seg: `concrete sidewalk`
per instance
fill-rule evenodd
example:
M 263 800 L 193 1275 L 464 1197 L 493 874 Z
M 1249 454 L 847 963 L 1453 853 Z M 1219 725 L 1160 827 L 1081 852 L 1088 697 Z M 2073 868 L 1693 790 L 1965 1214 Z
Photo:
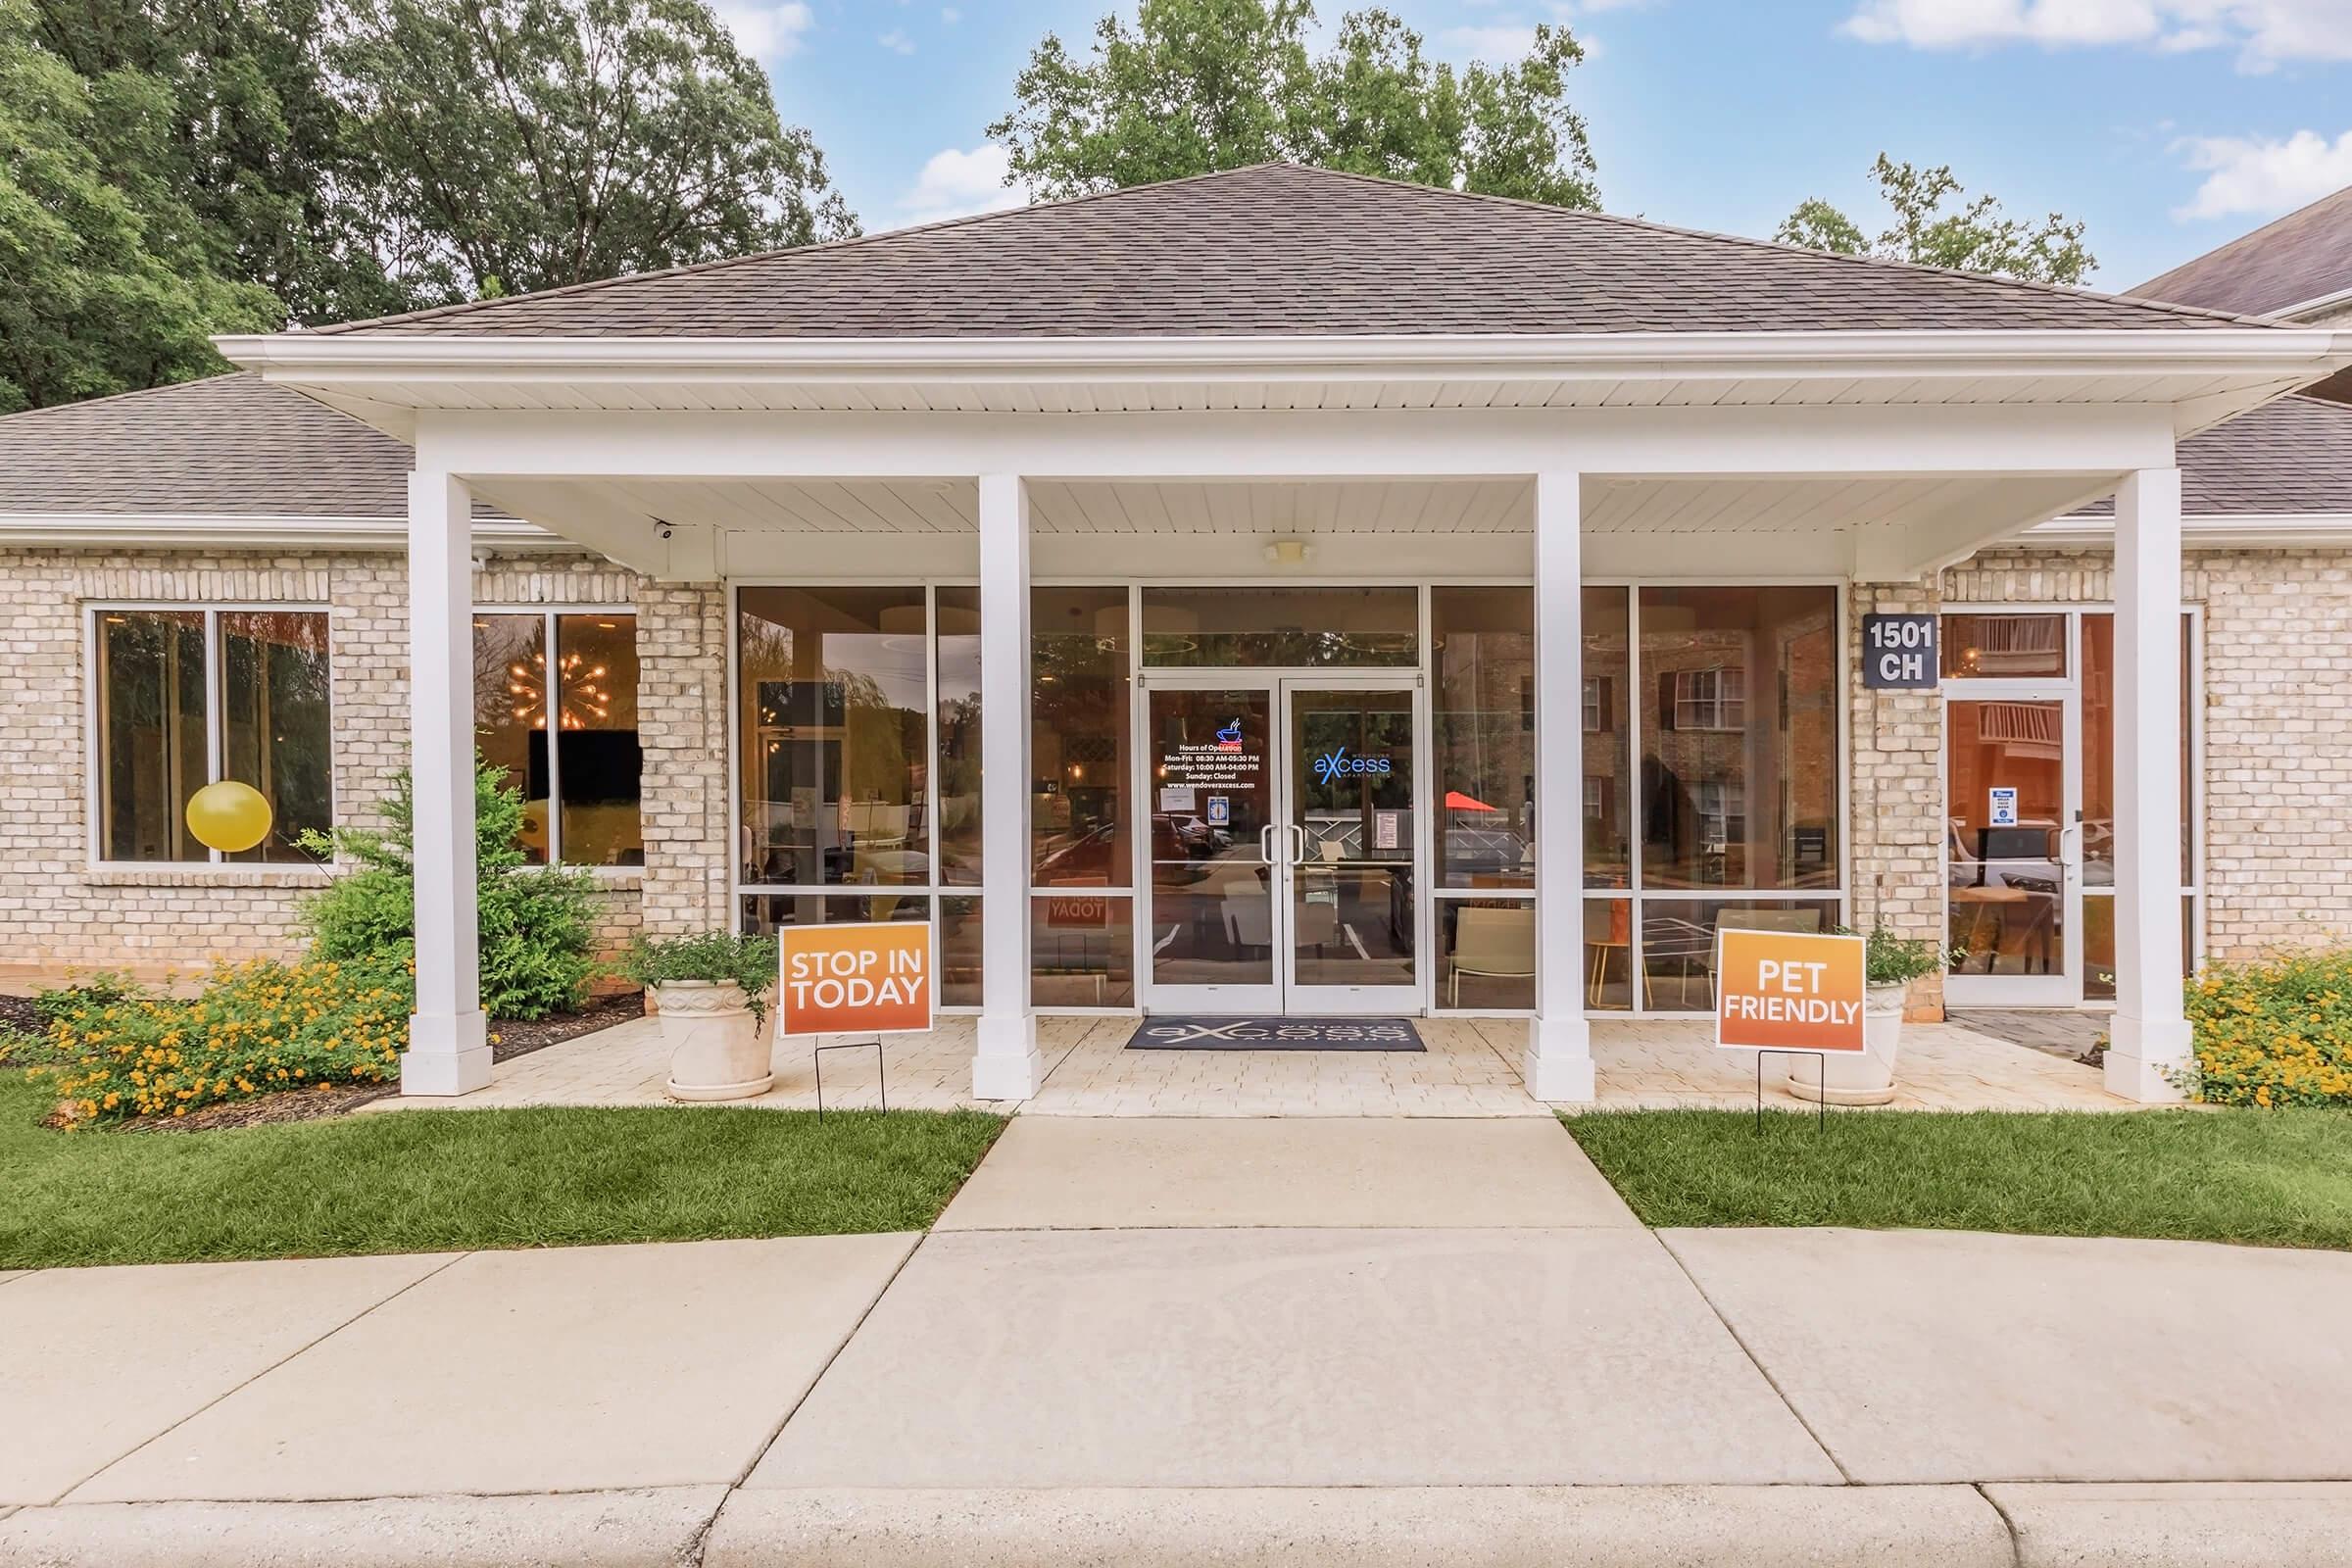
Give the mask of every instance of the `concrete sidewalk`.
M 2352 1348 L 2325 1326 L 2352 1320 L 2352 1256 L 2177 1244 L 1835 1231 L 1643 1231 L 1554 1123 L 1052 1122 L 1010 1128 L 935 1234 L 33 1273 L 1 1280 L 0 1564 L 164 1564 L 1399 1563 L 2311 1564 L 2342 1562 L 2352 1516 Z

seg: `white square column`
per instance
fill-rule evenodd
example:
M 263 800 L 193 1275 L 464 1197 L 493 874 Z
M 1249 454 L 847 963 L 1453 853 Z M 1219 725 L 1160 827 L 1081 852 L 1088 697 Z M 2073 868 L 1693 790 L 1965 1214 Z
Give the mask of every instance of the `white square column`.
M 1037 1093 L 1045 1074 L 1030 995 L 1029 825 L 1030 654 L 1029 504 L 1025 485 L 1016 474 L 986 474 L 977 479 L 980 584 L 983 994 L 973 1069 L 974 1098 L 995 1101 L 1023 1101 Z
M 2192 1060 L 2191 1032 L 2183 1007 L 2181 730 L 2181 477 L 2177 467 L 2132 473 L 2117 493 L 2115 590 L 2115 898 L 2117 1004 L 2103 1071 L 2108 1091 L 2141 1102 L 2181 1099 L 2175 1076 Z
M 1594 1072 L 1583 996 L 1583 831 L 1581 562 L 1580 474 L 1558 471 L 1538 473 L 1534 484 L 1536 767 L 1537 1013 L 1532 1022 L 1523 1075 L 1534 1098 L 1546 1102 L 1589 1102 L 1594 1098 Z
M 409 544 L 416 1003 L 400 1080 L 407 1096 L 457 1096 L 487 1086 L 492 1076 L 492 1054 L 480 1003 L 475 844 L 470 496 L 460 479 L 418 470 L 410 476 Z

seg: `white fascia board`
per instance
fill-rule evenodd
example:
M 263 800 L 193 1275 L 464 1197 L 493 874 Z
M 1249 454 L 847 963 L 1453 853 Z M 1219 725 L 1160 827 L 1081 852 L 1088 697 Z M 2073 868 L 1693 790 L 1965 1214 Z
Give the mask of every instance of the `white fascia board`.
M 2082 331 L 1652 332 L 1536 335 L 1407 335 L 1037 339 L 510 338 L 437 336 L 423 333 L 226 335 L 214 339 L 225 358 L 273 379 L 323 387 L 346 381 L 700 381 L 807 384 L 923 381 L 1045 382 L 1285 380 L 1738 378 L 1841 379 L 2187 373 L 2322 376 L 2352 362 L 2352 334 L 2282 326 Z
M 2183 543 L 2192 548 L 2289 548 L 2352 544 L 2352 513 L 2314 513 L 2302 514 L 2187 514 L 2182 520 Z M 2018 542 L 2097 545 L 2112 544 L 2115 525 L 2112 515 L 2068 515 L 2043 522 L 2017 536 Z
M 275 548 L 319 552 L 335 550 L 406 550 L 406 518 L 363 516 L 309 516 L 276 514 L 80 513 L 0 513 L 0 542 L 22 547 Z M 511 519 L 476 519 L 471 530 L 475 545 L 488 548 L 571 551 L 580 547 L 537 525 Z

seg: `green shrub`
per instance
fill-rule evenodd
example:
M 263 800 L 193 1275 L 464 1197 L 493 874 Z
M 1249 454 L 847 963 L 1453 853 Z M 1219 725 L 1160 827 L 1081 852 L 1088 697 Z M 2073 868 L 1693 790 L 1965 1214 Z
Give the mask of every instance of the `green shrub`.
M 2208 1103 L 2262 1106 L 2352 1104 L 2352 948 L 2283 955 L 2244 963 L 2213 962 L 2187 987 L 2186 1008 L 2194 1033 L 2195 1072 L 2187 1088 L 2193 1097 Z
M 143 1117 L 177 1116 L 213 1103 L 320 1085 L 389 1082 L 396 1078 L 414 993 L 406 963 L 381 961 L 351 963 L 314 959 L 292 965 L 265 958 L 220 971 L 193 1001 L 135 995 L 84 1008 L 52 1024 L 48 1043 L 58 1065 L 33 1070 L 71 1107 L 69 1124 Z
M 736 982 L 744 991 L 756 1019 L 764 1020 L 765 996 L 777 979 L 778 950 L 775 938 L 710 932 L 682 938 L 659 939 L 639 935 L 616 966 L 622 976 L 646 987 L 676 981 Z
M 37 991 L 33 999 L 34 1013 L 44 1025 L 51 1025 L 89 1009 L 139 997 L 142 991 L 129 977 L 110 971 L 98 971 L 68 986 Z
M 593 878 L 585 869 L 528 866 L 520 842 L 524 808 L 519 792 L 501 786 L 502 771 L 478 760 L 474 772 L 481 1006 L 494 1018 L 534 1019 L 578 1006 L 595 973 Z M 322 857 L 331 855 L 354 865 L 306 905 L 304 914 L 316 957 L 343 962 L 414 955 L 414 797 L 411 777 L 403 772 L 383 808 L 388 830 L 349 829 L 304 835 L 304 847 Z

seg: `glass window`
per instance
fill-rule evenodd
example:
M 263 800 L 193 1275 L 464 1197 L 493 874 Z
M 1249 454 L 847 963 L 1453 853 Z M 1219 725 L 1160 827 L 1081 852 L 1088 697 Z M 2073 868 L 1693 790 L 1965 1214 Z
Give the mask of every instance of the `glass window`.
M 1160 666 L 1377 667 L 1416 665 L 1419 662 L 1418 591 L 1410 588 L 1218 588 L 1208 589 L 1145 588 L 1142 597 L 1143 662 Z
M 1645 687 L 1641 788 L 1643 883 L 1649 888 L 1788 889 L 1837 886 L 1838 749 L 1837 600 L 1831 587 L 1643 588 L 1640 597 L 1641 657 Z
M 758 893 L 741 896 L 742 932 L 749 935 L 770 935 L 788 925 L 838 924 L 891 921 L 917 921 L 929 919 L 932 900 L 925 892 L 884 888 L 871 894 L 832 895 L 809 893 Z
M 296 840 L 305 829 L 324 829 L 331 824 L 331 743 L 326 614 L 318 611 L 101 610 L 95 613 L 99 858 L 111 861 L 205 861 L 219 858 L 188 832 L 183 815 L 188 798 L 216 777 L 251 784 L 271 804 L 272 825 L 264 843 L 234 858 L 253 862 L 309 860 Z
M 739 592 L 737 637 L 741 804 L 738 875 L 745 884 L 928 886 L 928 638 L 924 589 L 913 588 L 744 588 Z
M 326 615 L 316 612 L 236 610 L 219 614 L 222 777 L 252 783 L 271 805 L 271 828 L 262 845 L 229 858 L 241 861 L 284 862 L 314 859 L 298 844 L 304 831 L 325 832 L 331 825 L 331 751 Z
M 2042 612 L 1959 612 L 1942 615 L 1939 640 L 1940 673 L 1949 678 L 1984 678 L 2063 676 L 2067 673 L 2065 614 Z
M 1633 900 L 1621 898 L 1584 900 L 1584 997 L 1588 1010 L 1630 1010 L 1634 1007 L 1638 966 L 1633 952 Z M 1655 991 L 1645 989 L 1641 1002 L 1644 1008 L 1656 1008 Z
M 1582 591 L 1586 721 L 1582 763 L 1585 773 L 1586 831 L 1584 883 L 1588 888 L 1625 888 L 1631 885 L 1632 788 L 1631 777 L 1630 594 L 1626 588 L 1592 587 Z
M 1041 888 L 1130 887 L 1134 879 L 1126 802 L 1131 770 L 1129 598 L 1125 588 L 1038 588 L 1031 600 L 1032 677 L 1031 794 L 1032 885 Z
M 1133 898 L 1125 894 L 1074 891 L 1038 896 L 1031 900 L 1031 998 L 1034 1006 L 1054 1008 L 1128 1007 L 1135 1004 Z
M 624 609 L 577 612 L 528 612 L 474 613 L 475 743 L 480 755 L 523 800 L 522 847 L 528 862 L 641 866 L 644 858 L 641 807 L 642 757 L 637 705 L 638 669 L 635 615 Z
M 556 792 L 561 803 L 557 850 L 564 863 L 601 865 L 643 865 L 644 854 L 641 819 L 642 756 L 637 713 L 638 663 L 634 617 L 615 613 L 592 612 L 556 616 L 558 726 Z
M 476 750 L 484 760 L 501 771 L 505 787 L 520 791 L 523 801 L 522 848 L 529 863 L 546 863 L 551 844 L 550 790 L 552 783 L 546 737 L 548 695 L 547 650 L 548 624 L 544 613 L 474 615 L 474 722 Z
M 975 886 L 981 881 L 981 650 L 978 592 L 970 588 L 942 588 L 935 590 L 937 625 L 935 642 L 937 717 L 940 883 Z
M 1435 782 L 1437 886 L 1451 888 L 1532 888 L 1535 764 L 1534 665 L 1534 600 L 1532 587 L 1434 588 L 1431 595 L 1435 687 L 1434 717 L 1439 762 Z
M 1727 927 L 1815 934 L 1832 930 L 1838 921 L 1839 906 L 1836 900 L 1646 900 L 1642 906 L 1641 978 L 1645 1007 L 1657 1010 L 1712 1011 L 1717 930 Z M 1588 946 L 1592 941 L 1592 925 L 1588 925 Z
M 1531 899 L 1440 899 L 1436 905 L 1441 956 L 1438 977 L 1437 1006 L 1443 1010 L 1500 1011 L 1532 1010 L 1536 1001 L 1536 906 Z
M 979 1007 L 982 1004 L 982 964 L 984 945 L 981 899 L 970 895 L 939 898 L 937 938 L 939 977 L 936 1005 L 943 1007 Z
M 2088 612 L 2082 616 L 2082 879 L 2087 887 L 2113 887 L 2116 747 L 2114 614 L 2106 612 Z M 2181 820 L 2181 886 L 2196 887 L 2194 826 L 2198 814 L 2193 742 L 2197 673 L 2193 644 L 2195 617 L 2183 613 L 2180 631 L 2180 705 L 2179 735 Z

